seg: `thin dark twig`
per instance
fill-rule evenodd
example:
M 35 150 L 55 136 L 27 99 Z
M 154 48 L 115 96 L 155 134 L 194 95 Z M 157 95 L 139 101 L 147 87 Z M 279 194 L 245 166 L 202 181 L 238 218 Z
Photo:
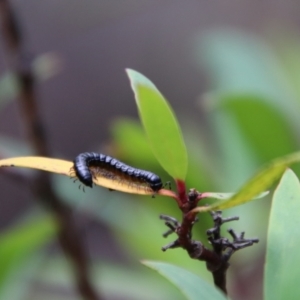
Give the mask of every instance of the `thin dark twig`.
M 49 156 L 48 147 L 43 123 L 39 113 L 37 97 L 35 91 L 35 79 L 31 69 L 30 55 L 24 50 L 21 31 L 16 17 L 8 0 L 0 0 L 0 14 L 2 34 L 5 42 L 11 66 L 13 70 L 18 83 L 19 93 L 19 101 L 24 122 L 28 137 L 36 155 L 43 156 Z M 34 185 L 35 194 L 38 199 L 42 199 L 43 203 L 47 206 L 56 218 L 59 225 L 58 239 L 63 250 L 72 260 L 76 277 L 78 291 L 84 299 L 93 300 L 99 300 L 100 296 L 95 291 L 89 279 L 88 270 L 88 259 L 73 218 L 69 207 L 62 202 L 54 192 L 51 183 L 49 175 L 45 172 L 38 172 Z
M 244 237 L 245 233 L 236 234 L 232 229 L 228 230 L 233 240 L 231 241 L 228 239 L 221 236 L 221 226 L 225 223 L 240 220 L 236 217 L 222 218 L 222 211 L 212 211 L 211 215 L 213 219 L 214 225 L 211 229 L 207 230 L 208 239 L 212 246 L 212 250 L 205 247 L 200 241 L 196 241 L 192 239 L 192 230 L 195 223 L 198 220 L 196 216 L 192 211 L 199 201 L 197 201 L 199 194 L 195 189 L 191 189 L 188 195 L 188 201 L 181 206 L 179 206 L 184 214 L 181 223 L 174 218 L 166 215 L 161 215 L 160 219 L 164 220 L 166 226 L 170 229 L 162 235 L 166 237 L 173 233 L 177 233 L 177 239 L 162 248 L 163 251 L 174 248 L 181 248 L 185 249 L 191 258 L 206 262 L 207 269 L 212 273 L 215 285 L 217 287 L 227 295 L 226 282 L 226 275 L 229 264 L 229 260 L 234 252 L 241 249 L 252 245 L 258 242 L 258 239 L 245 239 Z

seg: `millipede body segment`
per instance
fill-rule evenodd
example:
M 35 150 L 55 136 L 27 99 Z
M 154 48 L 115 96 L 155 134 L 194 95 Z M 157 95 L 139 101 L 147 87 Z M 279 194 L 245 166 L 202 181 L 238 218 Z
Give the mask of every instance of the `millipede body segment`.
M 81 182 L 85 185 L 91 187 L 93 186 L 93 176 L 99 175 L 112 180 L 117 180 L 127 182 L 129 185 L 132 184 L 142 188 L 150 188 L 153 192 L 157 192 L 161 189 L 163 185 L 161 180 L 159 176 L 151 172 L 134 168 L 123 163 L 118 160 L 107 155 L 90 152 L 85 152 L 77 156 L 74 161 L 74 170 L 76 175 Z

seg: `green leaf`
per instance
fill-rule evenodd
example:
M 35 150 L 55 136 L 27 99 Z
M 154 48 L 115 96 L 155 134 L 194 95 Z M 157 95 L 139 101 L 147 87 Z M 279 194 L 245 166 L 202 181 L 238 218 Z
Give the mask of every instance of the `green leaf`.
M 267 247 L 264 288 L 265 300 L 298 299 L 300 294 L 300 287 L 299 283 L 300 271 L 299 267 L 300 255 L 299 223 L 300 201 L 300 187 L 299 180 L 291 170 L 287 170 L 281 180 L 274 194 L 269 223 L 269 227 Z
M 283 68 L 287 77 L 287 81 L 292 88 L 296 95 L 297 100 L 299 101 L 300 91 L 299 80 L 300 82 L 300 60 L 299 56 L 300 46 L 300 41 L 298 35 L 291 31 L 288 31 L 280 36 L 276 36 L 276 40 L 271 42 L 275 42 L 276 49 L 277 53 L 276 53 L 280 60 L 281 65 Z
M 244 182 L 248 177 L 258 166 L 277 157 L 283 156 L 298 150 L 296 132 L 292 131 L 289 118 L 273 105 L 266 101 L 264 98 L 245 94 L 230 94 L 221 96 L 216 99 L 218 103 L 214 105 L 216 109 L 213 114 L 213 119 L 215 128 L 218 135 L 218 143 L 217 148 L 220 154 L 222 170 L 225 170 L 225 189 L 229 188 L 234 190 Z M 237 143 L 239 137 L 242 143 Z M 228 144 L 228 136 L 230 136 L 230 141 Z M 232 183 L 237 184 L 232 187 Z
M 150 268 L 156 270 L 160 274 L 166 278 L 171 282 L 185 295 L 187 299 L 192 300 L 213 300 L 223 300 L 228 299 L 218 290 L 196 275 L 186 270 L 170 264 L 160 262 L 146 261 L 141 262 Z
M 29 283 L 36 282 L 36 277 L 45 266 L 45 260 L 49 259 L 49 254 L 45 251 L 43 252 L 35 253 L 26 258 L 23 262 L 19 264 L 17 268 L 13 268 L 12 272 L 5 278 L 5 283 L 1 285 L 0 292 L 0 299 L 6 299 L 21 300 L 28 299 L 28 295 L 32 295 L 32 285 Z M 36 298 L 31 298 L 32 300 Z
M 299 126 L 299 103 L 290 88 L 286 83 L 286 77 L 272 49 L 262 40 L 256 36 L 242 31 L 232 30 L 210 30 L 197 41 L 197 57 L 202 69 L 204 63 L 209 70 L 214 86 L 214 90 L 220 95 L 236 93 L 237 94 L 248 94 L 260 97 L 270 104 L 284 115 L 296 133 Z
M 300 161 L 300 152 L 296 152 L 291 154 L 274 160 L 268 164 L 264 167 L 241 188 L 240 191 L 233 196 L 229 199 L 224 201 L 219 201 L 210 206 L 206 207 L 199 207 L 194 210 L 196 212 L 201 212 L 213 210 L 222 210 L 230 208 L 250 201 L 254 199 L 261 193 L 265 191 L 271 187 L 282 175 L 285 172 L 286 168 L 292 164 Z
M 250 146 L 247 137 L 242 134 L 241 129 L 234 121 L 231 115 L 228 114 L 224 111 L 216 111 L 210 115 L 210 121 L 214 129 L 216 144 L 216 158 L 222 178 L 218 188 L 222 190 L 235 190 L 245 182 L 249 178 L 249 174 L 253 174 L 260 164 L 257 162 L 257 158 L 253 152 L 253 150 Z
M 129 162 L 129 164 L 139 166 L 139 168 L 143 168 L 151 170 L 153 166 L 161 168 L 151 149 L 147 138 L 144 130 L 139 121 L 127 118 L 120 118 L 113 122 L 111 127 L 111 131 L 113 138 L 113 150 L 121 153 L 116 153 L 116 157 L 122 159 L 124 158 L 126 162 Z
M 221 97 L 218 107 L 227 113 L 235 121 L 236 125 L 241 131 L 242 135 L 247 137 L 247 141 L 249 141 L 249 146 L 251 146 L 260 160 L 264 162 L 287 154 L 297 150 L 298 148 L 289 121 L 290 121 L 288 116 L 283 114 L 280 109 L 269 103 L 266 99 L 252 95 L 246 94 L 228 94 Z
M 169 104 L 151 81 L 141 74 L 133 70 L 126 69 L 131 83 L 131 86 L 134 92 L 139 114 L 150 143 L 153 152 L 163 168 L 175 179 L 179 179 L 184 180 L 187 172 L 188 163 L 187 152 L 180 128 L 175 116 Z
M 235 195 L 234 193 L 221 193 L 205 192 L 206 193 L 202 193 L 202 197 L 205 198 L 210 198 L 222 200 L 226 200 Z M 269 194 L 268 190 L 259 194 L 254 198 L 257 199 L 258 199 L 263 197 Z
M 31 254 L 40 247 L 42 246 L 52 238 L 56 232 L 56 226 L 52 218 L 43 216 L 43 218 L 33 219 L 24 224 L 20 224 L 19 226 L 1 234 L 0 237 L 0 266 L 1 264 L 0 273 L 0 292 L 6 279 L 14 269 L 18 268 L 23 261 Z
M 211 77 L 215 86 L 214 90 L 227 93 L 238 92 L 256 94 L 269 99 L 269 101 L 276 101 L 283 103 L 282 96 L 290 96 L 285 83 L 281 76 L 285 75 L 272 49 L 263 40 L 252 34 L 247 34 L 246 32 L 235 30 L 210 30 L 196 42 L 196 59 L 201 65 L 205 64 L 211 73 Z

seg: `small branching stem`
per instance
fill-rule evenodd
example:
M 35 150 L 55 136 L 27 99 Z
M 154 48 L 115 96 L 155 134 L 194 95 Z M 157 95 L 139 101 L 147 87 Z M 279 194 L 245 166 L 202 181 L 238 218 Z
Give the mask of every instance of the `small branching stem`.
M 208 239 L 213 249 L 209 249 L 203 245 L 200 241 L 196 241 L 192 239 L 192 229 L 197 220 L 196 214 L 191 211 L 197 206 L 198 201 L 202 199 L 199 192 L 194 189 L 191 189 L 187 196 L 188 201 L 185 202 L 185 198 L 179 195 L 179 199 L 184 201 L 181 202 L 179 206 L 183 214 L 182 222 L 181 223 L 174 218 L 166 215 L 161 215 L 160 218 L 165 221 L 165 225 L 169 228 L 162 236 L 166 237 L 173 233 L 177 234 L 177 239 L 162 248 L 163 252 L 168 249 L 181 248 L 185 249 L 191 258 L 206 262 L 207 269 L 212 273 L 215 285 L 217 287 L 225 294 L 227 294 L 226 283 L 226 274 L 229 267 L 229 260 L 235 251 L 252 245 L 258 242 L 258 239 L 244 239 L 245 231 L 238 234 L 230 228 L 228 231 L 232 238 L 232 241 L 221 236 L 221 226 L 225 223 L 239 220 L 239 217 L 222 218 L 222 211 L 214 211 L 210 212 L 214 223 L 213 227 L 207 230 Z

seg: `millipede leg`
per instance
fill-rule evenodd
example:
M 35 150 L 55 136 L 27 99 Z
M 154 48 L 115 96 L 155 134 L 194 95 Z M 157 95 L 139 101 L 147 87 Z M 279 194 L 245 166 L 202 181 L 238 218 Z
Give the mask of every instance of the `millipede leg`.
M 171 182 L 172 181 L 168 181 L 164 183 L 166 184 L 163 185 L 164 189 L 166 187 L 168 187 L 170 191 L 172 189 Z

